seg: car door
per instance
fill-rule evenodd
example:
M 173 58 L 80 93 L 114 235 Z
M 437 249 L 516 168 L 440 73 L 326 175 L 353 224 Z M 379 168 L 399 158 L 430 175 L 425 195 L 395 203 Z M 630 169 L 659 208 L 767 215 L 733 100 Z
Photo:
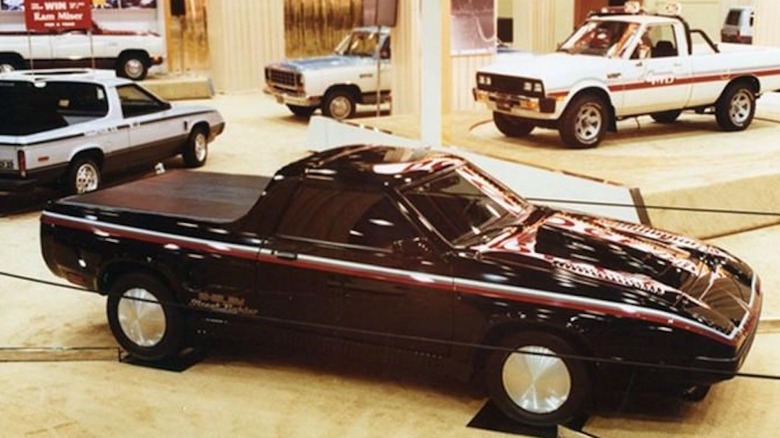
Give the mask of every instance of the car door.
M 428 351 L 445 351 L 444 344 L 414 341 L 404 338 L 410 336 L 447 340 L 451 333 L 452 282 L 446 262 L 424 247 L 411 223 L 403 216 L 389 197 L 381 192 L 332 187 L 327 184 L 312 182 L 302 184 L 283 216 L 266 255 L 271 261 L 259 264 L 258 281 L 263 282 L 260 300 L 272 316 L 310 324 L 326 324 L 329 331 L 345 338 Z
M 52 35 L 51 40 L 53 58 L 58 60 L 58 63 L 63 66 L 90 66 L 89 61 L 93 54 L 92 47 L 90 43 L 90 37 L 84 30 L 79 29 L 75 30 L 68 30 L 61 33 Z
M 645 27 L 643 36 L 632 53 L 630 60 L 625 61 L 627 66 L 623 73 L 623 104 L 618 116 L 649 113 L 684 108 L 689 100 L 691 89 L 691 67 L 690 56 L 682 51 L 688 45 L 681 42 L 673 24 Z
M 117 87 L 124 124 L 129 127 L 129 139 L 130 147 L 123 151 L 119 151 L 115 158 L 120 158 L 119 162 L 125 167 L 142 164 L 157 162 L 176 155 L 181 152 L 181 148 L 189 134 L 186 122 L 182 117 L 173 117 L 168 114 L 171 110 L 170 104 L 159 99 L 136 84 L 124 84 Z

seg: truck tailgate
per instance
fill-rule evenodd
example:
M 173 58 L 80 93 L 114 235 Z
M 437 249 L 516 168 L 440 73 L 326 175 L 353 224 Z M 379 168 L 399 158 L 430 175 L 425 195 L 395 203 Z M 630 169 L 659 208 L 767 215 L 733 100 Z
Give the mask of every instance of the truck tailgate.
M 254 205 L 270 181 L 271 177 L 176 170 L 153 177 L 81 195 L 69 197 L 58 202 L 64 204 L 139 212 L 149 212 L 162 215 L 194 218 L 217 222 L 232 221 L 241 217 Z

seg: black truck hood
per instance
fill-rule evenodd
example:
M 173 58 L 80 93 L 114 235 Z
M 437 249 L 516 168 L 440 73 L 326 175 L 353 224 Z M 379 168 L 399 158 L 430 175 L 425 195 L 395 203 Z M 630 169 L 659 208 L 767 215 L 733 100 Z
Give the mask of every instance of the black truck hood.
M 643 225 L 584 215 L 542 209 L 541 218 L 510 235 L 505 235 L 477 248 L 482 258 L 509 264 L 543 264 L 549 268 L 553 277 L 578 278 L 584 282 L 600 284 L 604 294 L 600 299 L 619 302 L 625 289 L 639 291 L 644 299 L 639 304 L 647 307 L 672 308 L 686 316 L 716 327 L 722 331 L 729 332 L 744 320 L 753 298 L 753 272 L 746 264 L 723 250 L 700 241 Z

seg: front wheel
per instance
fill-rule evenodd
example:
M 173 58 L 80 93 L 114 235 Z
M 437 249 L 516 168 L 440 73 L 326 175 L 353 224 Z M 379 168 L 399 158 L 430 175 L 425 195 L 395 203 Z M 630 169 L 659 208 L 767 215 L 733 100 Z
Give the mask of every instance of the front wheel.
M 603 139 L 606 133 L 608 112 L 606 104 L 603 99 L 594 95 L 584 94 L 573 99 L 567 107 L 560 119 L 559 126 L 559 132 L 564 143 L 573 148 L 589 148 L 596 147 Z
M 499 345 L 505 349 L 494 351 L 488 358 L 486 369 L 486 384 L 490 398 L 499 409 L 510 418 L 521 423 L 539 426 L 548 426 L 566 423 L 582 411 L 590 400 L 592 384 L 586 363 L 571 357 L 579 354 L 569 343 L 558 337 L 544 332 L 523 332 L 508 337 Z
M 11 56 L 4 56 L 0 58 L 0 73 L 10 72 L 24 68 L 24 62 L 19 58 Z
M 535 126 L 533 123 L 517 117 L 494 111 L 493 114 L 493 119 L 496 126 L 499 131 L 506 136 L 515 138 L 524 137 L 531 133 Z
M 356 100 L 350 92 L 343 90 L 335 90 L 327 93 L 322 104 L 322 111 L 325 116 L 340 120 L 347 119 L 353 117 L 356 111 Z
M 208 140 L 206 130 L 201 127 L 196 127 L 190 134 L 184 149 L 183 154 L 184 163 L 187 167 L 194 168 L 203 166 L 207 160 L 208 154 Z
M 70 165 L 66 174 L 65 189 L 67 194 L 81 194 L 97 190 L 101 182 L 101 172 L 99 167 L 93 159 L 86 157 L 81 157 L 75 159 Z
M 148 361 L 157 361 L 175 356 L 182 350 L 185 328 L 181 311 L 173 301 L 173 295 L 166 285 L 154 277 L 146 274 L 135 273 L 122 276 L 110 290 L 107 302 L 107 315 L 110 328 L 115 338 L 122 348 L 135 358 Z
M 295 116 L 303 118 L 307 118 L 311 117 L 317 107 L 298 106 L 300 105 L 287 104 L 288 109 L 292 112 Z
M 755 93 L 752 88 L 743 83 L 737 83 L 729 86 L 724 92 L 716 104 L 716 120 L 720 128 L 725 131 L 740 131 L 746 129 L 751 123 L 754 117 L 755 111 Z

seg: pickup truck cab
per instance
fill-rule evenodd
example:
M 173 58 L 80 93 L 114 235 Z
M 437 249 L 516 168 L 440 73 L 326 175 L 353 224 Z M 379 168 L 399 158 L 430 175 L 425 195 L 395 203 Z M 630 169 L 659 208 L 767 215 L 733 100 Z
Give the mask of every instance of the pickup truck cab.
M 88 68 L 113 69 L 118 76 L 136 80 L 143 80 L 151 67 L 162 64 L 164 57 L 164 43 L 161 36 L 153 32 L 141 32 L 105 29 L 93 21 L 90 30 L 74 29 L 43 32 L 9 31 L 0 32 L 0 72 L 33 68 L 40 69 L 63 68 Z
M 733 377 L 749 351 L 763 301 L 758 278 L 749 266 L 724 250 L 688 238 L 638 224 L 551 209 L 529 203 L 464 158 L 441 152 L 372 145 L 352 145 L 320 152 L 284 166 L 271 177 L 177 171 L 50 203 L 41 215 L 41 250 L 51 272 L 75 284 L 107 296 L 107 319 L 117 342 L 134 358 L 151 361 L 174 357 L 193 342 L 192 334 L 214 333 L 238 325 L 249 325 L 253 340 L 285 329 L 313 339 L 328 337 L 380 351 L 386 349 L 435 362 L 443 372 L 465 379 L 482 373 L 490 398 L 513 420 L 538 425 L 561 424 L 585 408 L 595 391 L 600 360 L 678 367 L 679 377 L 658 369 L 655 378 L 667 377 L 682 389 L 699 388 Z
M 86 70 L 50 70 L 46 71 L 18 71 L 0 74 L 0 191 L 19 191 L 41 185 L 57 185 L 66 193 L 81 193 L 98 189 L 104 175 L 137 166 L 150 165 L 180 154 L 188 167 L 199 167 L 206 163 L 209 142 L 222 132 L 225 123 L 218 111 L 205 106 L 172 105 L 156 96 L 138 84 L 127 79 L 116 77 L 112 71 Z
M 628 6 L 624 8 L 610 8 L 592 15 L 554 53 L 530 57 L 503 58 L 477 72 L 473 97 L 493 111 L 493 119 L 498 129 L 507 136 L 520 137 L 527 135 L 536 127 L 558 129 L 565 144 L 577 148 L 595 147 L 602 141 L 607 130 L 616 130 L 616 120 L 650 114 L 658 123 L 673 123 L 683 110 L 691 109 L 701 113 L 714 113 L 718 124 L 725 131 L 745 130 L 752 122 L 757 97 L 766 92 L 780 89 L 780 49 L 731 44 L 715 45 L 703 31 L 691 29 L 678 10 L 662 14 L 653 14 Z M 702 44 L 693 45 L 694 39 L 704 40 Z
M 272 95 L 278 102 L 286 105 L 297 116 L 308 117 L 320 107 L 323 115 L 341 120 L 354 116 L 358 104 L 372 104 L 389 100 L 391 84 L 390 31 L 386 28 L 362 27 L 354 29 L 341 41 L 332 54 L 327 56 L 287 60 L 270 64 L 265 67 L 266 93 Z

